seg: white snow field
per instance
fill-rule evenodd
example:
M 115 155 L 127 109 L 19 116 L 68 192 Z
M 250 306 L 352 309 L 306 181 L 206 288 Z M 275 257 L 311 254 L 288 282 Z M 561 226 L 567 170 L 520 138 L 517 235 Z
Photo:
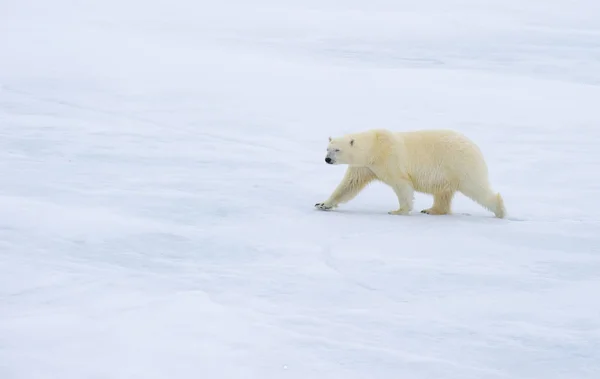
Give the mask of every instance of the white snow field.
M 240 379 L 393 379 L 600 379 L 600 2 L 596 0 L 447 0 L 168 1 L 164 0 L 2 0 L 0 4 L 0 379 Z M 432 197 L 417 193 L 411 216 L 387 215 L 398 206 L 392 190 L 376 182 L 352 201 L 329 213 L 314 209 L 314 204 L 326 199 L 342 177 L 345 167 L 324 164 L 327 137 L 375 127 L 403 130 L 449 128 L 464 132 L 481 146 L 489 166 L 492 184 L 504 197 L 509 217 L 501 220 L 462 195 L 457 195 L 451 216 L 428 216 L 418 211 L 431 205 Z

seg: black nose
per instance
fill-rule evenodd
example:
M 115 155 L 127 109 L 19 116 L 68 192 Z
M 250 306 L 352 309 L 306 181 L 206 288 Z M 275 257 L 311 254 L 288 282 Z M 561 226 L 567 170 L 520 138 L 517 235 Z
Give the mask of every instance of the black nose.
M 331 163 L 332 162 L 331 158 L 327 157 L 325 159 L 326 164 L 327 163 Z

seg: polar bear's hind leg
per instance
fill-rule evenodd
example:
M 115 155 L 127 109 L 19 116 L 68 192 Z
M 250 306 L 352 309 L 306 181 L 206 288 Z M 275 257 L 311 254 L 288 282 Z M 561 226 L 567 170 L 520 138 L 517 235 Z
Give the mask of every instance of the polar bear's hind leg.
M 451 209 L 451 203 L 455 193 L 454 191 L 447 191 L 443 192 L 434 194 L 434 202 L 432 208 L 422 210 L 421 213 L 432 215 L 445 215 L 450 213 Z
M 506 210 L 504 204 L 502 196 L 498 193 L 494 193 L 488 185 L 477 185 L 472 183 L 470 184 L 461 186 L 459 191 L 477 203 L 494 213 L 497 218 L 504 218 L 506 214 Z

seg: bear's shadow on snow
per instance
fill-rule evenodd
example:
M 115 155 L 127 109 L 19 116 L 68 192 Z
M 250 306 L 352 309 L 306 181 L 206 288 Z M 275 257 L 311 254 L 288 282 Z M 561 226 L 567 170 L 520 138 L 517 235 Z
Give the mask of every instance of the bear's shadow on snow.
M 522 219 L 508 217 L 504 219 L 500 219 L 483 213 L 477 213 L 473 214 L 464 212 L 456 212 L 445 215 L 431 215 L 422 213 L 418 210 L 413 211 L 407 216 L 392 215 L 388 214 L 388 210 L 358 209 L 338 209 L 332 210 L 314 210 L 317 211 L 331 214 L 348 215 L 364 215 L 382 217 L 386 217 L 393 220 L 399 218 L 409 220 L 415 218 L 422 220 L 427 219 L 437 221 L 451 220 L 454 221 L 458 220 L 472 222 L 480 222 L 483 220 L 489 220 L 493 222 L 526 221 Z

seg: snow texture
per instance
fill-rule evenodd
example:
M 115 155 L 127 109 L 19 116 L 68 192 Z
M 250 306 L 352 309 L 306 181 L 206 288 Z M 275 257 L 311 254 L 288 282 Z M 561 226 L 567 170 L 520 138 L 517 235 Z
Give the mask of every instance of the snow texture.
M 316 1 L 6 0 L 0 4 L 0 379 L 160 379 L 167 378 L 348 379 L 596 379 L 600 377 L 600 144 L 600 3 L 596 0 Z M 330 212 L 316 211 L 313 204 L 327 199 L 346 169 L 324 164 L 327 137 L 374 127 L 394 129 L 451 128 L 465 133 L 483 148 L 494 187 L 503 194 L 509 215 L 504 221 L 458 194 L 450 217 L 419 214 L 432 203 L 432 197 L 417 193 L 412 216 L 388 216 L 398 203 L 391 189 L 374 183 L 352 202 Z

